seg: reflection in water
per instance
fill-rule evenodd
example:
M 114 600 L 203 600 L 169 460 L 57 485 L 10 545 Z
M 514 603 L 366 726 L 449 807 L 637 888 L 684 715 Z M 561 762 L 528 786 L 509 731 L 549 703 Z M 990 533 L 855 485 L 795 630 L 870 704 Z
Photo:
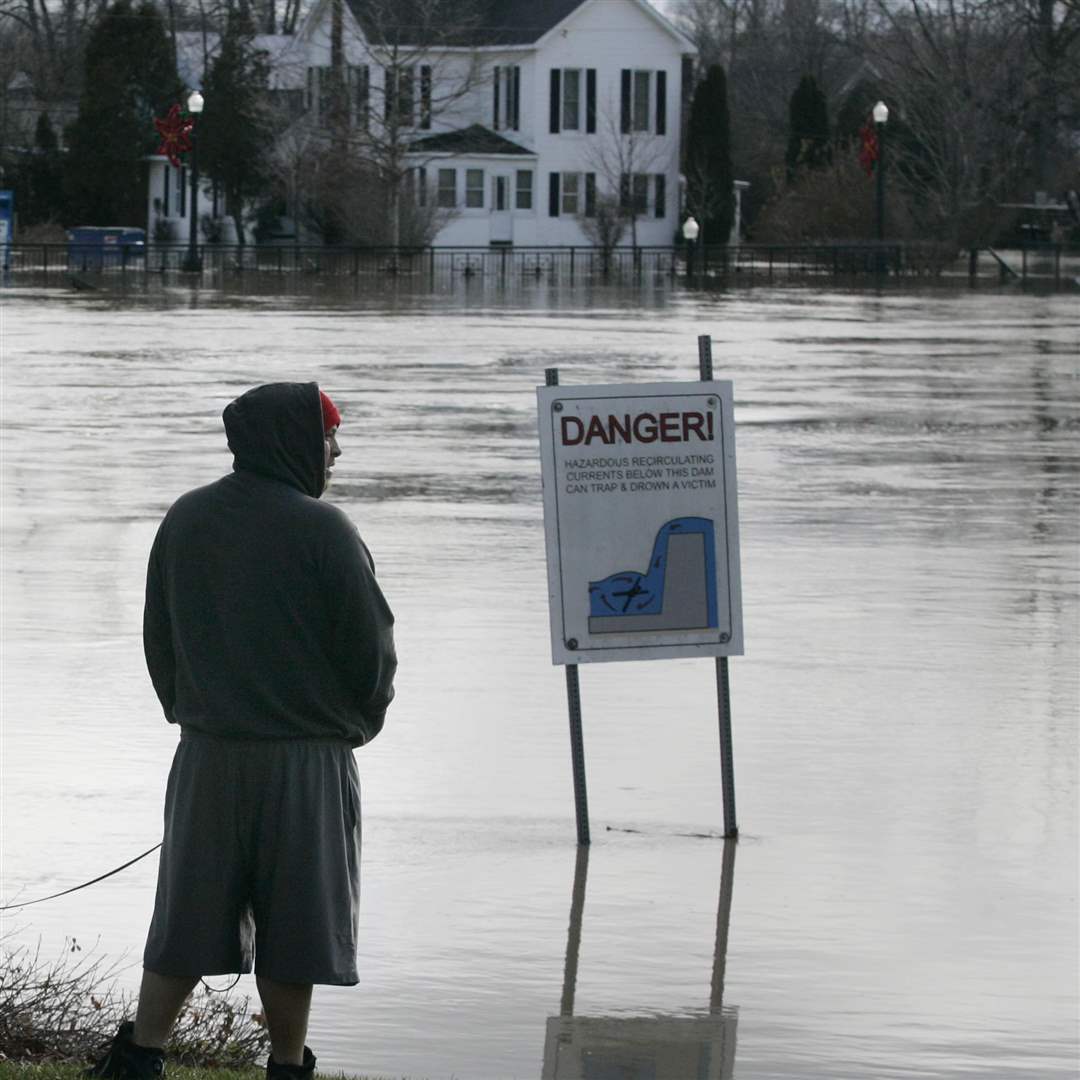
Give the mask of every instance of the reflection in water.
M 590 847 L 579 845 L 577 852 L 560 1015 L 547 1020 L 542 1080 L 730 1080 L 734 1075 L 737 1011 L 722 1007 L 733 885 L 736 840 L 725 840 L 708 1013 L 702 1015 L 605 1017 L 575 1016 L 574 1009 Z

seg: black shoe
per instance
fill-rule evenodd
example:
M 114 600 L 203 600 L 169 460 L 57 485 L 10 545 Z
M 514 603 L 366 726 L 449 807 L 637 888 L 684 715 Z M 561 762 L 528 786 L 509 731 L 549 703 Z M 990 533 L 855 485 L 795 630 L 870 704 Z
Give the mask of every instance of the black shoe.
M 109 1080 L 160 1080 L 164 1073 L 164 1050 L 139 1046 L 132 1041 L 134 1025 L 130 1020 L 122 1024 L 107 1051 L 99 1061 L 82 1073 L 85 1078 L 97 1077 Z
M 274 1061 L 272 1054 L 267 1058 L 267 1080 L 311 1080 L 316 1066 L 316 1059 L 309 1047 L 304 1046 L 303 1065 L 281 1064 Z

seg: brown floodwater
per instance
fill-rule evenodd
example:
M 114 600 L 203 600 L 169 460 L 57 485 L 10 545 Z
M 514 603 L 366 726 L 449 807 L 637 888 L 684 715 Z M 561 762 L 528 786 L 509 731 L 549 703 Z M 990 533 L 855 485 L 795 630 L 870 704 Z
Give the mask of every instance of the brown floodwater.
M 664 285 L 637 290 L 536 287 L 504 292 L 473 282 L 432 294 L 331 287 L 279 294 L 273 280 L 245 292 L 160 286 L 125 293 L 22 289 L 0 292 L 2 452 L 2 904 L 31 899 L 92 878 L 155 844 L 176 731 L 164 723 L 142 662 L 140 627 L 145 558 L 159 519 L 174 497 L 229 470 L 219 413 L 231 397 L 264 380 L 317 379 L 343 408 L 342 455 L 329 496 L 360 525 L 397 618 L 401 673 L 384 734 L 359 753 L 365 816 L 360 986 L 317 990 L 309 1041 L 324 1069 L 433 1080 L 875 1078 L 1041 1080 L 1078 1074 L 1078 714 L 1080 710 L 1080 307 L 1074 298 L 1001 291 L 849 293 L 795 289 L 700 295 Z M 697 660 L 591 665 L 580 669 L 593 844 L 587 862 L 577 860 L 564 676 L 550 661 L 534 387 L 557 365 L 565 384 L 696 380 L 700 333 L 713 335 L 716 376 L 734 380 L 746 655 L 731 661 L 736 792 L 742 839 L 724 852 L 714 665 Z M 154 857 L 88 890 L 4 915 L 3 942 L 106 957 L 133 987 L 153 897 Z

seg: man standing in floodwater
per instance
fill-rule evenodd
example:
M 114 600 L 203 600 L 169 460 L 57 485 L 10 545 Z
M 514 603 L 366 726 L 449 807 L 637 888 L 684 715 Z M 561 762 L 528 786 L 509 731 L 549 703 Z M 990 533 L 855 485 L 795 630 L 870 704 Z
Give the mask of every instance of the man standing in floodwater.
M 154 541 L 148 566 L 143 643 L 150 676 L 168 721 L 180 725 L 181 735 L 168 783 L 155 910 L 150 928 L 136 1020 L 122 1025 L 109 1050 L 88 1074 L 125 1080 L 159 1077 L 164 1069 L 164 1046 L 185 1000 L 202 976 L 254 971 L 272 1044 L 266 1072 L 271 1080 L 310 1078 L 316 1059 L 305 1044 L 313 984 L 355 985 L 359 894 L 360 790 L 353 748 L 367 743 L 382 729 L 396 667 L 391 612 L 376 582 L 371 556 L 347 515 L 320 500 L 338 455 L 339 411 L 315 383 L 276 383 L 251 389 L 226 407 L 223 416 L 234 472 L 182 496 L 168 511 Z

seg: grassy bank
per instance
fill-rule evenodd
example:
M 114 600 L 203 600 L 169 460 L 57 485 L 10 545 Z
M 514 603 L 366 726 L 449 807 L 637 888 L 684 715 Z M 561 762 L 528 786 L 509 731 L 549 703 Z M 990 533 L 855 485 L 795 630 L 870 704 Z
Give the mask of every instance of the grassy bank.
M 0 1080 L 82 1080 L 83 1065 L 47 1063 L 41 1064 L 14 1062 L 0 1062 Z M 265 1080 L 265 1070 L 252 1067 L 241 1069 L 224 1069 L 174 1066 L 169 1064 L 166 1071 L 167 1080 Z
M 82 1073 L 85 1066 L 79 1065 L 49 1063 L 41 1064 L 0 1061 L 0 1080 L 83 1080 Z M 237 1069 L 192 1067 L 166 1064 L 166 1080 L 265 1080 L 265 1069 L 253 1067 Z M 364 1076 L 348 1077 L 344 1074 L 330 1074 L 318 1073 L 321 1080 L 406 1080 L 408 1078 Z
M 117 969 L 92 956 L 87 957 L 73 941 L 59 959 L 46 961 L 36 951 L 0 947 L 0 1080 L 81 1080 L 86 1065 L 102 1055 L 121 1021 L 134 1015 L 134 997 L 116 988 Z M 199 987 L 182 1012 L 167 1051 L 166 1080 L 264 1080 L 269 1040 L 258 1006 L 246 997 L 209 992 Z M 329 1073 L 330 1080 L 407 1080 L 402 1077 L 350 1076 Z
M 0 1065 L 7 1071 L 23 1063 L 42 1067 L 78 1070 L 81 1064 L 100 1058 L 123 1019 L 134 1016 L 134 996 L 118 988 L 118 967 L 83 952 L 74 941 L 58 959 L 44 959 L 36 950 L 0 947 Z M 173 1062 L 188 1067 L 242 1070 L 264 1065 L 270 1044 L 258 1007 L 245 996 L 211 993 L 199 987 L 183 1009 L 167 1049 Z

